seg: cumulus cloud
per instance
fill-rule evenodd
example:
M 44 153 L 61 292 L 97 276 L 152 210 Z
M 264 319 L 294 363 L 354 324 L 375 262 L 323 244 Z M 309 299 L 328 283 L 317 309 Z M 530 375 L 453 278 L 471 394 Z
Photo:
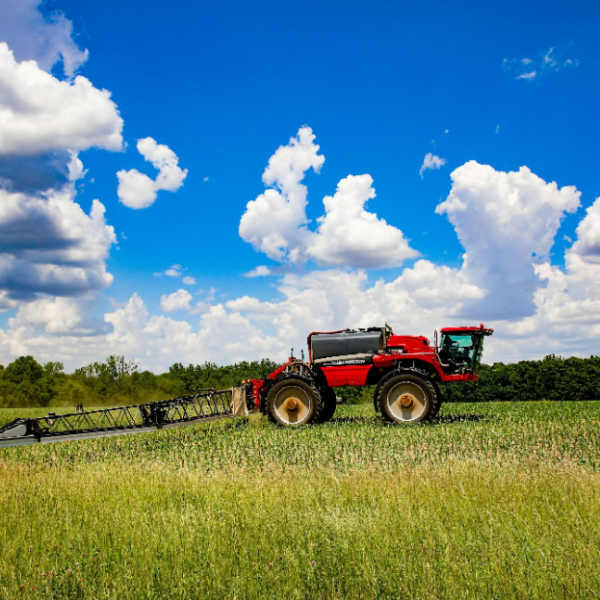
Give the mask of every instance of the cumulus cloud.
M 182 278 L 182 282 L 186 285 L 195 285 L 197 282 L 196 278 L 195 278 L 191 276 L 185 276 Z
M 307 187 L 301 183 L 310 168 L 318 173 L 325 160 L 318 145 L 314 143 L 315 136 L 309 127 L 302 127 L 286 146 L 281 146 L 270 159 L 263 176 L 264 183 L 271 187 L 248 204 L 240 222 L 239 231 L 241 237 L 270 258 L 282 262 L 301 264 L 310 259 L 321 266 L 380 267 L 397 266 L 407 259 L 419 256 L 409 245 L 401 231 L 365 208 L 367 202 L 376 196 L 370 175 L 350 176 L 341 180 L 335 195 L 324 199 L 325 214 L 318 219 L 318 228 L 314 231 L 310 229 L 306 213 L 307 199 Z
M 40 3 L 27 0 L 12 2 L 0 0 L 3 18 L 0 24 L 0 35 L 14 43 L 20 62 L 6 43 L 0 41 L 0 310 L 22 306 L 20 321 L 29 323 L 28 328 L 42 325 L 26 316 L 36 309 L 45 314 L 61 308 L 68 312 L 68 301 L 63 297 L 82 296 L 106 288 L 113 280 L 105 265 L 111 245 L 116 242 L 115 230 L 106 223 L 104 205 L 94 199 L 89 214 L 76 202 L 75 181 L 86 174 L 78 153 L 93 147 L 109 150 L 121 150 L 123 122 L 109 92 L 95 88 L 87 78 L 78 76 L 72 80 L 61 80 L 45 70 L 62 60 L 65 73 L 71 76 L 87 55 L 71 39 L 71 23 L 59 12 L 44 16 L 38 10 Z M 70 321 L 69 332 L 91 327 L 87 321 L 78 328 Z M 41 294 L 60 297 L 54 301 L 37 297 Z M 55 332 L 55 326 L 43 327 L 45 333 Z
M 175 362 L 202 363 L 210 359 L 228 364 L 252 356 L 272 356 L 275 347 L 275 354 L 284 354 L 284 341 L 265 335 L 261 327 L 240 312 L 230 311 L 222 303 L 207 307 L 194 325 L 162 315 L 151 315 L 139 294 L 134 294 L 124 306 L 106 314 L 104 318 L 111 331 L 101 335 L 82 337 L 60 334 L 51 335 L 41 330 L 33 331 L 20 315 L 11 321 L 8 331 L 0 330 L 0 357 L 7 362 L 11 357 L 32 353 L 39 361 L 62 360 L 69 370 L 113 354 L 119 354 L 138 359 L 142 369 L 150 368 L 160 372 Z
M 107 323 L 93 317 L 90 313 L 93 303 L 87 299 L 56 297 L 41 297 L 20 307 L 15 318 L 9 320 L 9 325 L 18 327 L 28 331 L 36 328 L 48 334 L 77 336 L 82 335 L 87 336 L 107 333 L 112 329 Z
M 175 362 L 201 363 L 208 360 L 223 364 L 266 357 L 284 361 L 291 345 L 297 349 L 305 347 L 306 334 L 312 330 L 328 330 L 342 327 L 382 325 L 386 319 L 400 331 L 408 333 L 429 334 L 434 325 L 460 323 L 454 315 L 461 303 L 455 303 L 449 310 L 447 296 L 464 298 L 477 297 L 481 291 L 465 282 L 463 275 L 446 268 L 439 268 L 426 261 L 418 261 L 413 269 L 406 269 L 398 279 L 389 283 L 381 281 L 371 284 L 363 271 L 318 270 L 304 275 L 287 274 L 279 281 L 277 299 L 266 302 L 246 295 L 224 303 L 202 303 L 201 313 L 194 322 L 160 315 L 151 315 L 142 299 L 136 293 L 125 306 L 105 315 L 105 321 L 113 328 L 109 333 L 83 339 L 64 333 L 51 334 L 45 330 L 45 320 L 36 333 L 31 328 L 31 323 L 24 323 L 24 313 L 11 320 L 7 332 L 0 331 L 0 357 L 7 362 L 11 356 L 32 353 L 41 360 L 63 360 L 70 369 L 116 352 L 139 360 L 142 367 L 163 370 Z M 175 310 L 188 309 L 191 299 L 184 295 L 184 289 L 161 300 L 173 299 L 173 306 L 161 307 Z
M 466 260 L 463 267 L 472 281 L 488 290 L 488 294 L 476 308 L 483 318 L 518 318 L 532 314 L 535 310 L 533 295 L 541 283 L 535 272 L 535 264 L 549 260 L 549 255 L 557 231 L 565 214 L 575 212 L 580 205 L 580 193 L 572 186 L 559 187 L 555 182 L 547 183 L 524 166 L 516 172 L 502 172 L 471 160 L 451 173 L 453 186 L 446 200 L 437 206 L 436 213 L 446 214 L 456 230 L 459 239 L 466 252 Z
M 43 70 L 49 70 L 58 62 L 62 62 L 64 71 L 67 76 L 72 76 L 80 65 L 86 61 L 88 56 L 88 50 L 81 50 L 72 38 L 73 32 L 72 22 L 60 11 L 47 12 L 43 15 L 40 9 L 43 5 L 42 0 L 0 0 L 0 11 L 2 15 L 0 22 L 0 39 L 6 41 L 15 52 L 18 60 L 35 60 Z
M 179 160 L 176 154 L 166 145 L 159 144 L 153 139 L 149 137 L 137 141 L 138 150 L 145 160 L 150 162 L 159 172 L 155 180 L 134 169 L 127 171 L 122 169 L 117 173 L 118 181 L 118 197 L 123 204 L 131 208 L 138 209 L 147 208 L 155 202 L 159 190 L 175 192 L 181 187 L 188 173 L 187 169 L 182 170 L 178 165 Z
M 310 127 L 301 127 L 296 137 L 292 137 L 288 145 L 279 147 L 269 160 L 262 179 L 266 186 L 272 186 L 254 200 L 249 202 L 240 222 L 239 231 L 241 237 L 272 259 L 280 261 L 289 260 L 294 263 L 303 260 L 305 249 L 309 243 L 310 234 L 307 228 L 308 220 L 306 215 L 307 189 L 301 182 L 310 168 L 319 173 L 325 159 L 323 155 L 318 154 L 320 147 L 314 143 L 315 137 Z
M 169 295 L 162 295 L 160 303 L 161 309 L 165 312 L 172 312 L 172 311 L 189 309 L 192 298 L 191 294 L 186 289 L 180 289 Z
M 375 197 L 375 191 L 372 186 L 373 180 L 370 175 L 350 176 L 339 182 L 335 196 L 324 197 L 325 215 L 318 219 L 319 226 L 306 252 L 317 264 L 333 266 L 352 266 L 362 268 L 392 267 L 400 265 L 407 259 L 416 257 L 420 254 L 410 247 L 401 230 L 391 225 L 365 209 L 366 203 Z
M 71 152 L 64 151 L 52 151 L 30 156 L 0 156 L 0 187 L 8 190 L 33 194 L 53 188 L 61 187 L 78 177 L 76 173 L 71 173 L 69 167 L 71 159 Z
M 600 198 L 597 198 L 595 202 L 586 210 L 586 215 L 579 224 L 576 231 L 577 238 L 568 254 L 571 255 L 575 254 L 585 259 L 586 261 L 600 264 Z
M 88 216 L 74 200 L 75 193 L 72 187 L 65 188 L 38 195 L 15 193 L 0 189 L 0 288 L 13 298 L 30 298 L 38 292 L 56 295 L 76 295 L 105 288 L 112 283 L 112 275 L 106 271 L 105 261 L 111 246 L 117 240 L 113 228 L 105 223 L 105 207 L 96 199 Z
M 584 356 L 597 353 L 597 340 L 600 333 L 600 263 L 593 251 L 594 223 L 598 204 L 597 200 L 579 224 L 577 241 L 565 253 L 565 270 L 546 262 L 536 265 L 536 273 L 545 284 L 537 289 L 534 296 L 536 311 L 530 316 L 520 320 L 503 322 L 503 336 L 499 341 L 500 351 L 504 354 L 541 356 L 549 353 Z
M 6 43 L 0 41 L 0 158 L 8 156 L 29 156 L 60 151 L 80 151 L 93 147 L 118 151 L 122 146 L 122 130 L 123 122 L 109 92 L 95 88 L 89 80 L 79 75 L 73 82 L 59 80 L 40 68 L 35 61 L 17 62 Z
M 419 174 L 422 179 L 424 178 L 424 172 L 427 170 L 434 170 L 439 169 L 446 164 L 446 160 L 438 156 L 428 152 L 425 156 L 422 164 L 419 171 Z

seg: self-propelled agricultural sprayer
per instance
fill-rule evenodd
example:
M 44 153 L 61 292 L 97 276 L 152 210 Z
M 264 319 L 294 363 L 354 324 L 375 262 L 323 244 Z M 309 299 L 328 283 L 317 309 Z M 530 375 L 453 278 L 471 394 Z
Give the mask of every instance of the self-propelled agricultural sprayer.
M 484 337 L 492 334 L 493 330 L 483 326 L 443 328 L 435 337 L 433 346 L 425 336 L 397 335 L 387 326 L 312 333 L 308 336 L 308 361 L 291 356 L 288 361 L 262 380 L 245 381 L 240 387 L 227 390 L 203 390 L 195 394 L 173 399 L 136 405 L 58 415 L 50 412 L 47 417 L 16 419 L 0 429 L 0 447 L 108 436 L 167 428 L 248 414 L 257 409 L 280 426 L 297 426 L 328 421 L 333 417 L 337 406 L 336 387 L 376 385 L 373 400 L 375 409 L 388 421 L 399 423 L 415 423 L 433 419 L 437 415 L 443 399 L 439 383 L 477 380 L 477 371 L 483 348 Z

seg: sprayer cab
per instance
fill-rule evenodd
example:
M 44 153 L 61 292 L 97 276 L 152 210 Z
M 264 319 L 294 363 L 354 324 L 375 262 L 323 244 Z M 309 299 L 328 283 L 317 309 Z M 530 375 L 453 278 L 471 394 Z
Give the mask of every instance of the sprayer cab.
M 439 343 L 439 347 L 436 343 L 436 350 L 442 367 L 445 373 L 449 374 L 458 373 L 476 373 L 479 366 L 483 350 L 484 337 L 492 335 L 493 329 L 481 325 L 477 327 L 454 327 L 441 329 Z

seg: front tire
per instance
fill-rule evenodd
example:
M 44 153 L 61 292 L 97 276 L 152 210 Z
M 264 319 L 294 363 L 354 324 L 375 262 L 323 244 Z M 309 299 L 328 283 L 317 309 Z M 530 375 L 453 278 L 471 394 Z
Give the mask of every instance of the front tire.
M 320 406 L 321 400 L 317 390 L 307 379 L 296 376 L 287 376 L 273 384 L 267 393 L 266 400 L 266 412 L 272 422 L 284 426 L 298 426 L 313 422 L 320 413 Z
M 396 423 L 417 423 L 432 419 L 437 413 L 439 409 L 439 398 L 431 381 L 415 374 L 407 373 L 400 373 L 389 377 L 379 388 L 378 399 L 379 409 L 386 420 Z

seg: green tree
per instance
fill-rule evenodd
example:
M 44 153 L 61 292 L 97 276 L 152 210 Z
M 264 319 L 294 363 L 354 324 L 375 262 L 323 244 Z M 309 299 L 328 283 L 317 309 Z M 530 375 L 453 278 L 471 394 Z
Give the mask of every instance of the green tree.
M 30 355 L 18 358 L 7 366 L 0 374 L 0 396 L 5 406 L 47 406 L 52 399 L 52 389 L 48 381 L 44 368 Z

